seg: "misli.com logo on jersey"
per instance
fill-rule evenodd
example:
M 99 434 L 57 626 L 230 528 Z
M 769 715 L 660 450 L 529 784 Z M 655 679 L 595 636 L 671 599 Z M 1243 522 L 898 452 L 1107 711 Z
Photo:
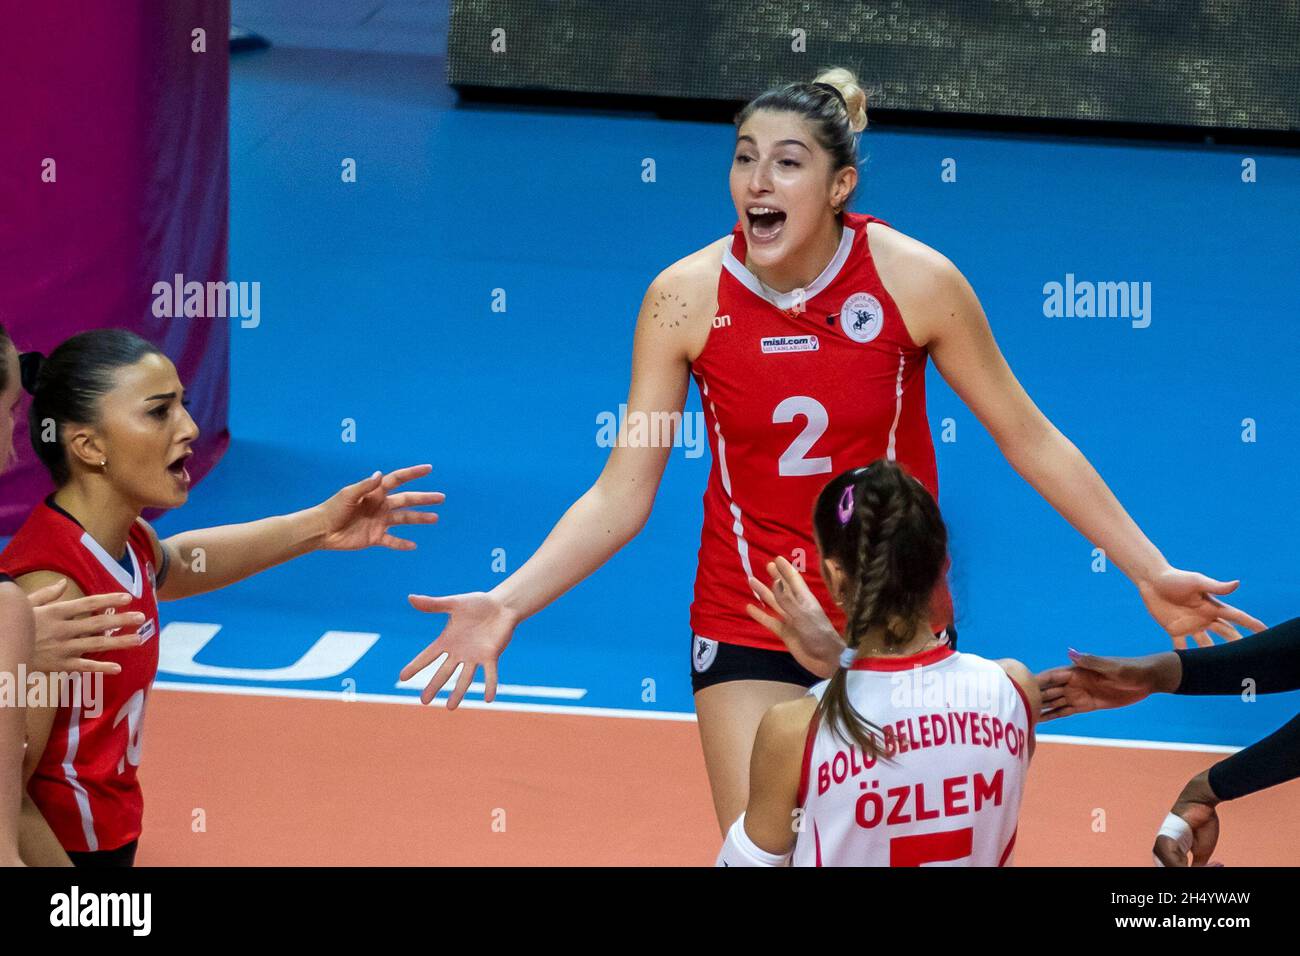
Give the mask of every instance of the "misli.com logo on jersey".
M 764 354 L 818 351 L 819 343 L 816 335 L 799 335 L 797 336 L 776 336 L 764 337 L 760 340 L 761 350 Z

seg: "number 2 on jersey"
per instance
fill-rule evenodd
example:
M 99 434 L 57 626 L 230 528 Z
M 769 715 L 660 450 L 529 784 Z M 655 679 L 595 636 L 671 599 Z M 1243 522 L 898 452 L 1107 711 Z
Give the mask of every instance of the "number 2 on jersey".
M 790 423 L 802 415 L 806 421 L 805 427 L 781 455 L 778 464 L 778 474 L 782 476 L 808 476 L 832 472 L 831 458 L 827 456 L 805 457 L 828 427 L 828 415 L 824 406 L 815 399 L 808 396 L 792 396 L 780 402 L 773 411 L 772 422 L 776 424 Z

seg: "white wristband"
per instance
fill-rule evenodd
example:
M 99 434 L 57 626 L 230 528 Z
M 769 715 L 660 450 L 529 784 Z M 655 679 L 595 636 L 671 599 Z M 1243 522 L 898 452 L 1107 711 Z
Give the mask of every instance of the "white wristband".
M 1174 840 L 1180 852 L 1185 856 L 1191 849 L 1193 842 L 1193 831 L 1190 825 L 1181 816 L 1169 812 L 1156 836 L 1164 836 Z M 1153 858 L 1157 866 L 1164 866 L 1161 860 L 1153 852 Z
M 732 824 L 715 865 L 719 867 L 778 867 L 787 865 L 792 851 L 785 854 L 774 854 L 763 850 L 753 843 L 746 833 L 744 826 L 745 815 L 743 814 Z

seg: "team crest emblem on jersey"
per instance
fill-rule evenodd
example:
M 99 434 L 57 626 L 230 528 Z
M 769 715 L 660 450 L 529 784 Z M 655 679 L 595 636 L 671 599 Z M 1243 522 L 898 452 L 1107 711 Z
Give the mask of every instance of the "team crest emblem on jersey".
M 884 314 L 883 307 L 878 299 L 869 293 L 859 292 L 850 296 L 842 307 L 840 317 L 843 330 L 853 340 L 860 343 L 866 343 L 875 339 L 883 328 Z
M 697 673 L 702 673 L 708 670 L 716 657 L 718 650 L 718 642 L 695 634 L 693 642 L 692 661 L 694 669 Z

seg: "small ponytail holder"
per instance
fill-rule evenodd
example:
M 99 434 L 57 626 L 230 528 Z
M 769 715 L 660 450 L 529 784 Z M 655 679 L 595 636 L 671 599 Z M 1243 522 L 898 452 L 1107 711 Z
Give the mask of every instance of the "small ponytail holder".
M 40 371 L 46 357 L 41 352 L 34 351 L 19 354 L 20 378 L 22 388 L 30 394 L 34 395 Z
M 832 84 L 825 82 L 814 82 L 811 86 L 827 91 L 836 97 L 847 110 L 847 102 L 842 92 Z
M 845 489 L 838 504 L 837 511 L 838 518 L 841 525 L 847 525 L 852 516 L 854 508 L 854 496 L 853 492 L 854 488 L 853 484 L 849 484 Z
M 839 662 L 840 667 L 844 669 L 849 669 L 857 658 L 857 652 L 856 648 L 847 645 L 840 655 Z

